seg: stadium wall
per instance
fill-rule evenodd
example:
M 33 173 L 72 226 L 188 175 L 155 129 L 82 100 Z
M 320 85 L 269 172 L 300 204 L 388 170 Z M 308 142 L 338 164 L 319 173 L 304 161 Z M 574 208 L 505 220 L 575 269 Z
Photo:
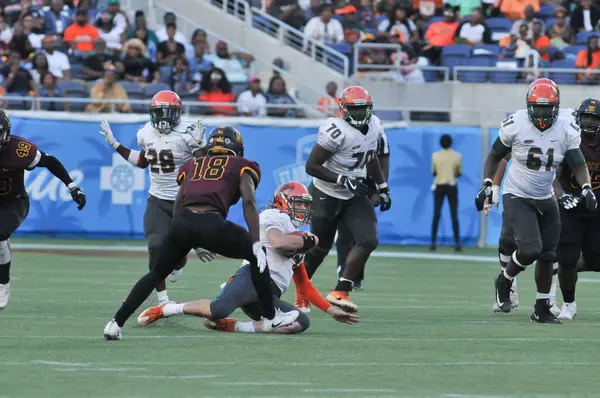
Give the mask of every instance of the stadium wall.
M 149 184 L 148 171 L 135 168 L 124 160 L 109 147 L 99 133 L 99 123 L 103 117 L 109 117 L 114 134 L 126 146 L 137 148 L 136 133 L 139 127 L 148 118 L 143 115 L 78 115 L 76 120 L 67 113 L 36 112 L 35 117 L 29 112 L 12 112 L 13 134 L 32 140 L 43 150 L 56 156 L 63 162 L 75 181 L 81 185 L 88 197 L 88 204 L 82 212 L 77 211 L 66 188 L 45 169 L 36 169 L 26 175 L 26 187 L 31 199 L 31 209 L 28 217 L 19 230 L 19 235 L 36 236 L 55 236 L 143 238 L 142 224 Z M 439 137 L 446 132 L 453 135 L 455 149 L 463 154 L 464 174 L 459 181 L 459 212 L 461 223 L 461 236 L 466 244 L 476 244 L 480 233 L 480 218 L 473 205 L 473 199 L 479 187 L 483 155 L 482 150 L 482 135 L 479 127 L 453 126 L 407 126 L 403 123 L 386 124 L 392 153 L 391 159 L 390 182 L 394 203 L 389 212 L 379 214 L 380 241 L 385 244 L 428 244 L 433 208 L 431 154 L 439 148 Z M 310 180 L 304 170 L 304 163 L 316 139 L 318 120 L 284 120 L 237 118 L 230 119 L 208 118 L 203 120 L 208 129 L 221 124 L 235 124 L 243 133 L 247 157 L 259 162 L 262 172 L 262 180 L 256 193 L 260 208 L 268 205 L 271 195 L 279 184 L 290 179 L 298 180 L 308 184 Z M 448 209 L 445 206 L 440 227 L 440 243 L 453 241 Z M 492 216 L 489 223 L 488 243 L 496 244 L 500 225 L 498 216 Z M 241 207 L 237 204 L 230 213 L 229 220 L 244 224 Z

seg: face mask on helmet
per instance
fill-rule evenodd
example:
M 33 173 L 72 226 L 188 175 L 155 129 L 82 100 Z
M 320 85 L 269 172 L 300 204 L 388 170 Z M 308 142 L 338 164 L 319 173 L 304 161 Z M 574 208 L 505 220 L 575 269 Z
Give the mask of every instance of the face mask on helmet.
M 181 109 L 176 107 L 166 107 L 162 108 L 150 108 L 151 125 L 159 131 L 160 133 L 165 134 L 178 125 L 180 120 L 181 113 Z
M 582 134 L 587 135 L 597 135 L 600 131 L 600 116 L 592 113 L 582 113 L 578 115 L 578 124 L 581 128 Z
M 543 131 L 551 127 L 558 115 L 559 109 L 558 104 L 532 104 L 528 104 L 528 109 L 529 117 L 532 123 L 539 129 Z
M 347 122 L 351 125 L 355 127 L 360 127 L 364 126 L 368 124 L 371 118 L 372 114 L 372 104 L 367 104 L 365 105 L 346 105 L 344 108 L 344 115 Z
M 289 215 L 291 219 L 292 224 L 297 227 L 310 224 L 312 216 L 311 205 L 311 201 L 303 199 L 298 199 L 292 198 L 289 202 Z
M 7 130 L 2 130 L 4 131 L 0 131 L 0 151 L 4 149 L 8 146 L 10 139 L 10 132 Z

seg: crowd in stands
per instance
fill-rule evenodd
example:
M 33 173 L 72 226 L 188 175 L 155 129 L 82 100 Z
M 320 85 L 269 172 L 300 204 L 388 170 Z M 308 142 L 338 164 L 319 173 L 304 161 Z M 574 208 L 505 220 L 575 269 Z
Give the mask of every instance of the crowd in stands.
M 191 112 L 214 115 L 266 115 L 278 117 L 301 117 L 299 112 L 268 106 L 272 104 L 295 104 L 293 92 L 288 92 L 285 80 L 275 71 L 269 71 L 257 76 L 248 76 L 248 66 L 255 60 L 251 55 L 230 50 L 227 43 L 220 41 L 211 49 L 205 31 L 198 29 L 188 38 L 178 29 L 176 15 L 167 12 L 163 18 L 164 26 L 156 31 L 150 29 L 143 11 L 122 10 L 120 0 L 0 0 L 0 97 L 0 106 L 12 109 L 30 109 L 35 104 L 36 109 L 54 111 L 121 112 L 147 112 L 147 100 L 160 89 L 173 89 L 184 99 L 213 103 L 217 105 L 193 108 Z M 113 100 L 145 100 L 145 105 L 105 103 L 104 99 Z M 93 102 L 50 100 L 59 97 L 78 98 L 92 98 Z M 283 67 L 283 60 L 277 59 L 273 64 Z M 218 103 L 235 103 L 237 99 L 239 106 L 222 105 Z M 15 99 L 10 97 L 33 97 L 33 101 L 29 99 Z

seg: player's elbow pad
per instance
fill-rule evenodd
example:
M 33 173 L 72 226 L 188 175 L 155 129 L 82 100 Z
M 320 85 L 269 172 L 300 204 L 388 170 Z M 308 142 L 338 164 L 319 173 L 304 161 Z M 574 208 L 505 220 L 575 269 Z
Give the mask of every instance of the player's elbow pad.
M 130 150 L 130 153 L 127 159 L 128 162 L 135 166 L 139 167 L 139 163 L 140 153 L 142 152 L 134 150 Z

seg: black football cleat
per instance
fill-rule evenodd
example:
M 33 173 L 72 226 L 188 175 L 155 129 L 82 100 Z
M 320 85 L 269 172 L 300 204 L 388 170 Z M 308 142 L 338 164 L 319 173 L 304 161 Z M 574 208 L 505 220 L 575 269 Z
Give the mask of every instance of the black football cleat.
M 496 305 L 494 306 L 495 312 L 500 312 L 509 313 L 511 309 L 510 293 L 512 285 L 512 281 L 508 280 L 501 271 L 495 280 L 495 295 Z
M 535 323 L 558 324 L 562 324 L 562 322 L 551 312 L 549 300 L 540 301 L 542 300 L 536 302 L 534 309 L 530 317 L 531 321 Z

